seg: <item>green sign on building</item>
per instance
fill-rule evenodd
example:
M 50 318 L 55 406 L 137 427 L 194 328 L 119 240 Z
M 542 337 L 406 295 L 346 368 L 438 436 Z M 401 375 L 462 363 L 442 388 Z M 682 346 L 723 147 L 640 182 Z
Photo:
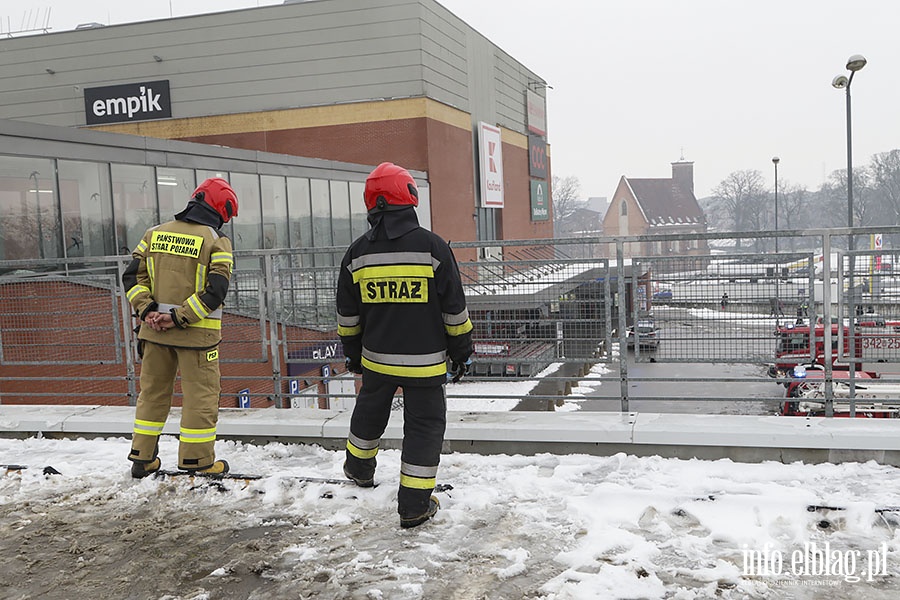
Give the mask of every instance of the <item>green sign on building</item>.
M 531 221 L 545 221 L 549 219 L 549 192 L 547 182 L 542 180 L 531 180 Z

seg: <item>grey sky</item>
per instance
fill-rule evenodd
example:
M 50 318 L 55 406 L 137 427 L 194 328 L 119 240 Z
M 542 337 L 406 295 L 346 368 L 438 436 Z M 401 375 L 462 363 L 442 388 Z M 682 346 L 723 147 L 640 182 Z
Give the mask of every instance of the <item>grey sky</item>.
M 896 31 L 900 18 L 900 3 L 893 0 L 510 0 L 439 0 L 442 4 L 548 82 L 548 133 L 555 176 L 578 176 L 585 196 L 611 196 L 620 177 L 669 177 L 669 163 L 682 157 L 694 162 L 696 196 L 705 197 L 733 170 L 757 169 L 771 186 L 775 175 L 771 157 L 778 155 L 780 181 L 816 189 L 831 171 L 846 168 L 846 94 L 830 86 L 852 54 L 863 54 L 869 62 L 852 83 L 853 165 L 865 166 L 872 154 L 900 148 L 900 120 L 894 115 L 900 105 L 900 45 Z M 111 24 L 255 6 L 282 3 L 270 0 L 151 0 L 136 3 L 107 0 L 47 0 L 43 2 L 6 0 L 0 10 L 3 33 L 50 10 L 50 27 L 57 32 L 91 20 Z

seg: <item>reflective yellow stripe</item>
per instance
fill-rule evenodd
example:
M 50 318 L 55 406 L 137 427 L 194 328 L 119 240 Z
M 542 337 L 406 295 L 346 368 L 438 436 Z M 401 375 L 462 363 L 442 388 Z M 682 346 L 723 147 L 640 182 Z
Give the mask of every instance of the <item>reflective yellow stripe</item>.
M 202 319 L 206 318 L 209 314 L 209 311 L 205 309 L 196 294 L 194 294 L 187 299 L 187 303 L 196 315 Z
M 202 443 L 214 441 L 216 438 L 216 428 L 202 429 L 197 429 L 181 428 L 180 441 L 186 443 Z
M 338 326 L 338 334 L 341 336 L 354 336 L 359 335 L 363 332 L 361 326 L 348 327 Z
M 147 242 L 142 239 L 135 249 L 136 254 L 137 253 L 142 254 L 146 251 L 147 247 Z
M 136 285 L 127 291 L 126 296 L 129 302 L 133 301 L 136 296 L 141 293 L 150 293 L 150 289 L 148 287 L 141 285 Z
M 455 326 L 445 325 L 445 330 L 448 335 L 455 336 L 459 336 L 472 331 L 473 327 L 471 322 L 468 318 L 464 324 Z
M 400 485 L 404 487 L 416 489 L 434 489 L 436 482 L 436 478 L 422 478 L 401 474 L 400 481 Z
M 390 265 L 388 266 L 373 266 L 365 267 L 353 272 L 353 282 L 358 283 L 360 279 L 394 278 L 395 277 L 419 277 L 434 278 L 434 268 L 430 265 Z
M 188 327 L 192 327 L 215 330 L 221 330 L 221 320 L 217 319 L 202 319 L 202 320 L 188 325 Z
M 233 263 L 233 254 L 228 252 L 215 252 L 211 254 L 211 263 Z
M 362 356 L 361 364 L 369 370 L 388 375 L 416 378 L 424 378 L 445 375 L 447 371 L 446 368 L 446 363 L 426 366 L 401 366 L 387 365 L 374 362 Z
M 133 433 L 138 434 L 152 436 L 159 436 L 162 432 L 165 422 L 157 422 L 135 419 Z
M 198 263 L 195 276 L 195 291 L 198 293 L 202 292 L 205 287 L 206 283 L 206 266 Z
M 363 459 L 367 459 L 372 458 L 376 456 L 378 452 L 378 447 L 368 450 L 364 450 L 359 448 L 355 446 L 348 440 L 346 447 L 350 454 L 358 458 Z
M 146 261 L 146 265 L 150 282 L 151 293 L 154 286 L 155 274 L 155 260 L 151 257 L 147 257 Z

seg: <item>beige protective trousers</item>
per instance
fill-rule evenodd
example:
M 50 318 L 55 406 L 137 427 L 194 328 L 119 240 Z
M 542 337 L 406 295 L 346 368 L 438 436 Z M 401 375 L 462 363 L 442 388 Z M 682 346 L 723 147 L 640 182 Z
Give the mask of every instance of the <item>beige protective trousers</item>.
M 191 470 L 209 468 L 215 461 L 214 447 L 221 385 L 218 355 L 218 348 L 205 349 L 179 348 L 144 342 L 140 382 L 141 389 L 136 408 L 132 446 L 129 459 L 136 462 L 149 463 L 157 456 L 158 440 L 171 408 L 176 374 L 180 372 L 183 395 L 178 464 L 178 468 Z

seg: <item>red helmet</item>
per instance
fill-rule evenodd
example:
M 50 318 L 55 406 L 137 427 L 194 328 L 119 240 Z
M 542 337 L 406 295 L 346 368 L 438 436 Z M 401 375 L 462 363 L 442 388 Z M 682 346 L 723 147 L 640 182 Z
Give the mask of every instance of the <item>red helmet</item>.
M 209 178 L 202 182 L 193 193 L 192 198 L 198 201 L 202 201 L 214 209 L 223 219 L 223 223 L 227 223 L 232 217 L 238 216 L 238 202 L 236 194 L 227 181 L 221 178 Z
M 407 170 L 392 163 L 384 162 L 375 168 L 367 178 L 364 193 L 365 204 L 368 211 L 387 209 L 388 205 L 400 207 L 411 206 L 418 207 L 418 191 L 414 180 Z

